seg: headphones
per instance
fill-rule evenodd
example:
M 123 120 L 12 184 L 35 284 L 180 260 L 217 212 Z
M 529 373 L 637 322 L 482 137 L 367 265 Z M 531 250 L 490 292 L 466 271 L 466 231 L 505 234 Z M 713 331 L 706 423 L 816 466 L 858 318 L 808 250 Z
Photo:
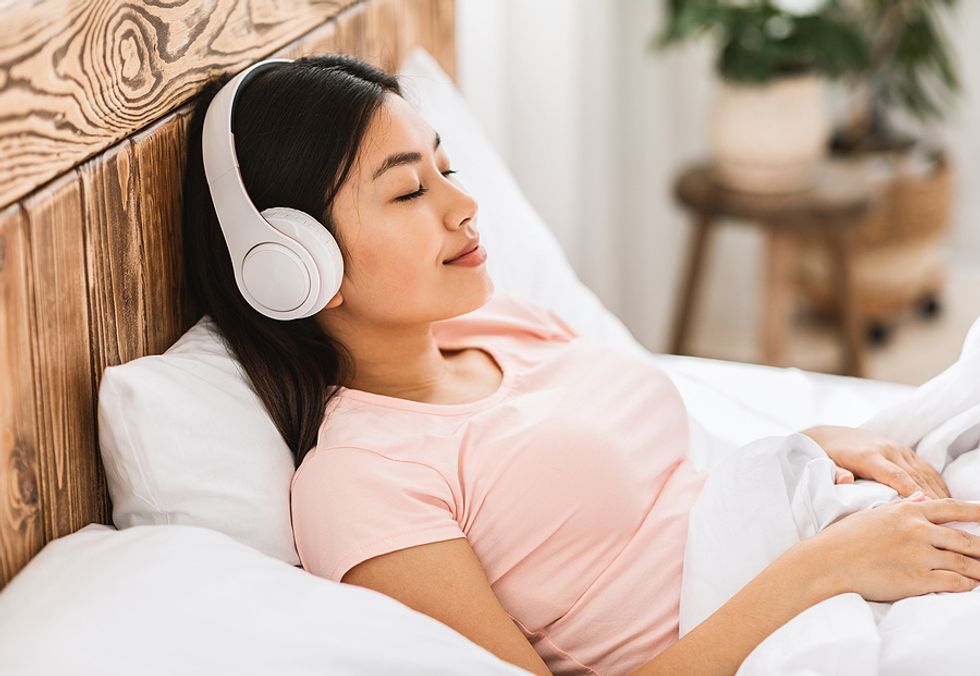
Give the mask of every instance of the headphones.
M 339 290 L 343 274 L 343 261 L 337 241 L 318 219 L 302 211 L 287 207 L 271 207 L 258 212 L 248 195 L 241 177 L 231 125 L 236 95 L 243 85 L 261 71 L 281 63 L 290 63 L 292 59 L 267 59 L 246 68 L 221 88 L 208 107 L 203 124 L 202 145 L 205 173 L 217 217 L 229 251 L 238 288 L 248 303 L 258 312 L 273 319 L 286 320 L 308 317 L 322 309 Z

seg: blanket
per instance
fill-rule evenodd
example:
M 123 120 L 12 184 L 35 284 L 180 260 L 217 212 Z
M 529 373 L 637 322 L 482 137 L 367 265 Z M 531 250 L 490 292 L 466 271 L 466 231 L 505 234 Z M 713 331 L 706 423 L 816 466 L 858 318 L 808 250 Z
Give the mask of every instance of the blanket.
M 762 438 L 732 452 L 712 467 L 702 492 L 691 511 L 684 563 L 680 608 L 680 636 L 686 635 L 788 548 L 851 513 L 902 497 L 893 489 L 878 482 L 859 479 L 852 484 L 834 484 L 835 465 L 818 444 L 804 434 Z M 980 673 L 980 589 L 972 592 L 924 594 L 890 603 L 868 602 L 856 593 L 841 594 L 810 607 L 768 637 L 743 661 L 738 676 L 844 674 L 857 676 Z M 969 331 L 957 362 L 901 400 L 879 411 L 860 426 L 909 445 L 942 474 L 953 498 L 980 502 L 980 318 Z M 944 525 L 980 534 L 980 523 L 953 522 Z

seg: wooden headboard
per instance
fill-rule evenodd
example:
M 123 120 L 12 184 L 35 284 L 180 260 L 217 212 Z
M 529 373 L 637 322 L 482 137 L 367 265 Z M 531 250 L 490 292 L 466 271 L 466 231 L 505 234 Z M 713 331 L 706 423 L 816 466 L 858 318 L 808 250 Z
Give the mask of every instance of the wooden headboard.
M 195 97 L 207 79 L 271 56 L 296 57 L 311 53 L 347 52 L 394 72 L 410 49 L 422 44 L 455 79 L 455 0 L 170 0 L 165 3 L 131 3 L 124 0 L 36 0 L 0 4 L 0 253 L 0 589 L 48 542 L 92 522 L 111 524 L 111 508 L 97 443 L 96 398 L 103 368 L 164 351 L 202 315 L 187 297 L 182 278 L 180 225 L 181 187 L 187 124 Z

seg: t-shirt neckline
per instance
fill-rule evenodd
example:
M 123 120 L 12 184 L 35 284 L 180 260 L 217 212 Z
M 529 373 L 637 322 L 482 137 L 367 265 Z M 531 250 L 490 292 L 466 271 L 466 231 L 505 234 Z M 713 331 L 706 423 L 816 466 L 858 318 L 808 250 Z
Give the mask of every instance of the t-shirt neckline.
M 434 414 L 449 415 L 469 412 L 487 407 L 505 397 L 511 388 L 514 375 L 514 367 L 504 350 L 498 350 L 496 345 L 491 345 L 492 341 L 474 340 L 471 336 L 465 341 L 440 340 L 437 345 L 443 349 L 455 350 L 476 348 L 485 350 L 497 364 L 502 373 L 501 382 L 493 393 L 471 402 L 448 404 L 429 403 L 389 396 L 357 389 L 345 387 L 340 388 L 338 396 L 389 408 Z

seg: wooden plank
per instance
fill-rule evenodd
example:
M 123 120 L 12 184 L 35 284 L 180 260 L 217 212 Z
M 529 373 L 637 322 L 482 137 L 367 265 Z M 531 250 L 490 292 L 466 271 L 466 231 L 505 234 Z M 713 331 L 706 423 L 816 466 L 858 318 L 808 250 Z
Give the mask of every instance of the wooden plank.
M 126 0 L 37 0 L 0 6 L 0 206 L 8 205 L 67 170 L 163 116 L 195 96 L 210 76 L 239 70 L 285 45 L 359 0 L 171 0 L 165 3 L 133 3 Z
M 336 51 L 350 54 L 363 59 L 366 47 L 366 39 L 365 35 L 367 30 L 365 6 L 361 4 L 346 7 L 336 18 L 337 32 L 335 46 Z
M 87 283 L 91 316 L 93 357 L 92 366 L 96 380 L 107 366 L 116 365 L 147 354 L 145 296 L 143 262 L 145 258 L 142 248 L 140 203 L 137 194 L 137 179 L 130 140 L 126 140 L 106 153 L 79 167 L 83 199 L 84 235 L 86 251 Z
M 0 556 L 0 590 L 46 543 L 41 513 L 40 486 L 40 466 L 36 435 L 34 374 L 31 348 L 33 315 L 31 301 L 32 275 L 26 219 L 19 205 L 14 205 L 0 213 L 0 375 L 0 479 Z
M 432 9 L 428 26 L 431 31 L 430 35 L 423 35 L 424 40 L 423 45 L 434 57 L 454 82 L 458 84 L 457 73 L 457 59 L 455 35 L 456 14 L 455 7 L 455 0 L 430 0 Z
M 33 301 L 35 309 L 35 333 L 32 343 L 41 483 L 42 512 L 46 541 L 74 531 L 90 522 L 110 523 L 109 497 L 96 445 L 92 342 L 90 334 L 81 184 L 77 172 L 71 172 L 43 190 L 23 201 L 30 233 Z
M 188 111 L 183 110 L 171 114 L 132 139 L 132 150 L 135 167 L 139 221 L 138 225 L 142 247 L 138 263 L 145 300 L 145 311 L 139 318 L 143 325 L 147 354 L 160 354 L 176 341 L 185 330 L 184 309 L 186 292 L 182 265 L 183 257 L 181 217 L 183 172 L 186 161 Z
M 396 72 L 405 51 L 403 45 L 406 38 L 406 29 L 409 25 L 403 12 L 407 5 L 418 3 L 393 0 L 372 0 L 365 8 L 367 24 L 373 28 L 365 37 L 361 58 L 391 73 Z
M 372 0 L 365 5 L 349 7 L 338 14 L 335 20 L 323 25 L 277 52 L 275 56 L 295 58 L 305 55 L 338 52 L 350 53 L 395 74 L 407 55 L 416 45 L 422 46 L 434 56 L 446 72 L 456 81 L 455 17 L 454 0 Z M 447 40 L 452 41 L 450 45 L 442 44 Z

